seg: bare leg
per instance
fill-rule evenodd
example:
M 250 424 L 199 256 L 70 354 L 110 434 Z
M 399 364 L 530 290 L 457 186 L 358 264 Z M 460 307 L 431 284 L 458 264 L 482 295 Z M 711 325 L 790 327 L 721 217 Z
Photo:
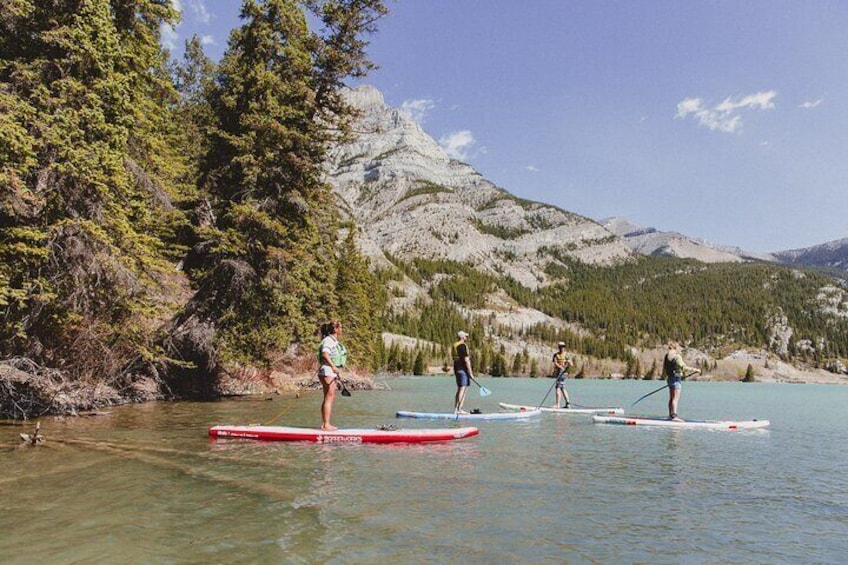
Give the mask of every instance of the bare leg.
M 321 429 L 326 430 L 335 430 L 338 429 L 330 424 L 334 399 L 337 388 L 337 383 L 334 378 L 324 377 L 319 377 L 322 384 L 324 396 L 321 408 L 322 422 Z
M 673 419 L 677 418 L 677 413 L 681 389 L 669 387 L 669 402 L 668 406 L 669 412 L 669 418 Z
M 455 401 L 455 412 L 459 413 L 463 411 L 463 406 L 467 392 L 468 387 L 460 386 L 457 390 Z

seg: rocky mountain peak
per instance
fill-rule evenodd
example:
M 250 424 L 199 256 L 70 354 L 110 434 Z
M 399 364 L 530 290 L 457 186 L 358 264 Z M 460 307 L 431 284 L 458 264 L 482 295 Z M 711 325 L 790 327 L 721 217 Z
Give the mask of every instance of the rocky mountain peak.
M 621 240 L 595 221 L 550 205 L 520 199 L 487 180 L 469 165 L 450 158 L 413 119 L 398 109 L 386 105 L 381 94 L 372 87 L 360 87 L 349 92 L 348 99 L 361 115 L 354 128 L 358 135 L 354 141 L 338 147 L 331 153 L 327 176 L 342 201 L 343 210 L 361 227 L 363 248 L 379 265 L 387 254 L 408 260 L 418 257 L 461 261 L 491 273 L 510 275 L 530 289 L 546 283 L 545 267 L 559 254 L 590 264 L 610 264 L 630 259 L 634 255 Z

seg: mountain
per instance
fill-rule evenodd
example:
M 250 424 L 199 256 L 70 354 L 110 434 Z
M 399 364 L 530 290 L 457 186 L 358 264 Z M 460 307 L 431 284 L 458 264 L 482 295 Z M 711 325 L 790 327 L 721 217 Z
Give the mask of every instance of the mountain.
M 772 254 L 777 260 L 785 264 L 802 266 L 823 267 L 848 271 L 848 237 L 815 246 L 800 249 L 776 252 Z
M 773 261 L 773 257 L 766 254 L 755 254 L 736 248 L 716 246 L 706 241 L 694 239 L 676 232 L 663 232 L 651 227 L 640 226 L 620 217 L 612 217 L 600 222 L 606 229 L 618 236 L 634 251 L 642 255 L 659 256 L 669 256 L 694 259 L 706 263 L 732 263 L 753 260 Z
M 362 115 L 356 126 L 357 139 L 334 149 L 330 156 L 328 178 L 342 201 L 342 209 L 362 230 L 360 240 L 363 250 L 378 265 L 385 263 L 387 254 L 405 260 L 417 258 L 453 260 L 497 276 L 508 275 L 530 289 L 547 284 L 545 270 L 560 255 L 592 265 L 611 265 L 634 258 L 634 254 L 624 242 L 595 221 L 550 205 L 517 198 L 484 178 L 469 165 L 450 158 L 414 120 L 401 111 L 386 104 L 381 93 L 372 87 L 363 86 L 348 92 L 348 100 Z

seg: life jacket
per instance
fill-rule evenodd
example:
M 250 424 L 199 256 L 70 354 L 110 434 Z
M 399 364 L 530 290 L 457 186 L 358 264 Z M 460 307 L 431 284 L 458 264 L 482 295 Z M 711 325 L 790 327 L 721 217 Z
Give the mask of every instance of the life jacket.
M 664 358 L 663 365 L 663 374 L 669 377 L 682 377 L 682 371 L 679 366 L 677 362 L 678 354 L 671 358 L 670 359 L 667 353 Z
M 335 353 L 330 355 L 330 359 L 337 368 L 342 368 L 346 365 L 347 355 L 346 349 L 343 344 L 336 340 Z M 323 350 L 323 340 L 318 344 L 317 354 L 317 358 L 319 365 L 324 365 L 324 360 L 322 352 Z
M 564 372 L 568 372 L 569 367 L 567 361 L 567 352 L 558 352 L 554 354 L 555 362 L 561 363 L 564 367 Z
M 459 341 L 454 342 L 452 346 L 452 357 L 455 364 L 456 362 L 460 361 L 459 350 L 458 352 L 459 346 L 463 345 L 463 341 L 461 340 L 457 340 Z

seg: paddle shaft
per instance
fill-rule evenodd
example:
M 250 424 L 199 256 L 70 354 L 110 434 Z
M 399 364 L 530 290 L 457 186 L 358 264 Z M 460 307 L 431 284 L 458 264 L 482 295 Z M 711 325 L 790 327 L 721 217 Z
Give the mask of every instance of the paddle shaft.
M 554 382 L 547 392 L 545 396 L 541 402 L 537 407 L 537 409 L 542 407 L 544 404 L 550 393 L 556 385 L 556 379 L 555 377 Z
M 641 397 L 632 404 L 631 403 L 631 407 L 635 405 L 642 400 L 664 389 L 668 388 L 668 384 L 665 385 Z M 695 374 L 695 372 L 689 374 L 682 377 L 684 379 L 689 377 Z

